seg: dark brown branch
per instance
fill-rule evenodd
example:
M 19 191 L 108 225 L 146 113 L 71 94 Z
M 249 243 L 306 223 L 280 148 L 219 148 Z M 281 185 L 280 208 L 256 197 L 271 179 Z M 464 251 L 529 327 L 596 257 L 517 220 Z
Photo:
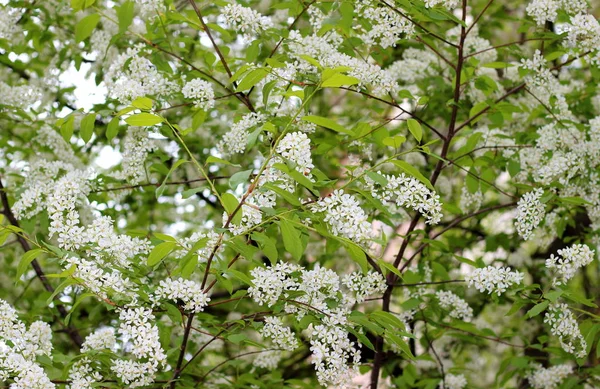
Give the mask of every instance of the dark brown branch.
M 142 184 L 130 185 L 118 187 L 114 187 L 94 190 L 90 193 L 97 193 L 115 191 L 131 189 L 150 186 L 159 187 L 163 184 L 159 183 L 144 183 Z M 164 185 L 180 185 L 192 183 L 197 182 L 201 182 L 209 180 L 226 179 L 231 177 L 229 176 L 212 176 L 214 177 L 192 179 L 190 180 L 185 180 L 169 182 L 164 183 Z

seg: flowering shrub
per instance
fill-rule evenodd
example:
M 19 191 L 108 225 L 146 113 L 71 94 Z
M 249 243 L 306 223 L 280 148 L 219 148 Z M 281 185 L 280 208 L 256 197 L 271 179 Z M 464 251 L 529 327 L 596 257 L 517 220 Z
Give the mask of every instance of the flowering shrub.
M 600 7 L 594 0 L 284 0 L 213 0 L 7 0 L 0 3 L 0 202 L 0 386 L 13 389 L 170 388 L 537 388 L 600 388 L 600 290 L 597 253 L 600 236 Z

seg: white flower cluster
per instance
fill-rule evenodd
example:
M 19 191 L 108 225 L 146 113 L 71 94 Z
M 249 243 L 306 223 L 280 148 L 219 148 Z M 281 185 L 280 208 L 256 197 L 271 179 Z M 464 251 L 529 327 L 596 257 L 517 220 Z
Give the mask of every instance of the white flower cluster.
M 584 12 L 587 8 L 587 4 L 586 0 L 532 0 L 528 5 L 526 9 L 527 14 L 533 18 L 540 27 L 547 22 L 555 22 L 558 15 L 558 11 L 562 9 L 566 12 L 572 14 L 578 14 Z
M 151 19 L 157 17 L 159 13 L 163 12 L 165 9 L 164 0 L 134 0 L 139 7 L 140 13 L 141 18 L 147 18 Z
M 253 365 L 260 368 L 271 370 L 275 369 L 280 361 L 282 357 L 282 352 L 278 350 L 268 350 L 270 351 L 265 351 L 258 354 L 253 361 Z
M 436 224 L 440 222 L 442 215 L 441 210 L 442 206 L 439 200 L 439 195 L 429 189 L 419 181 L 402 173 L 398 176 L 390 175 L 382 175 L 388 183 L 384 186 L 368 178 L 367 183 L 373 197 L 388 202 L 393 202 L 399 207 L 404 207 L 413 209 L 421 213 L 426 219 L 426 224 Z
M 312 160 L 310 140 L 306 134 L 302 132 L 293 132 L 285 135 L 277 145 L 276 152 L 284 158 L 289 160 L 296 165 L 296 170 L 305 175 L 310 175 L 310 172 L 314 167 Z
M 365 244 L 371 239 L 373 234 L 371 225 L 365 212 L 361 207 L 357 199 L 353 196 L 337 189 L 330 196 L 321 199 L 310 207 L 315 213 L 325 212 L 325 216 L 324 220 L 329 226 L 334 235 L 343 237 L 351 240 L 361 245 Z
M 506 291 L 512 284 L 520 284 L 523 279 L 524 275 L 517 271 L 512 272 L 509 267 L 498 267 L 488 266 L 484 268 L 478 268 L 473 271 L 473 273 L 467 275 L 464 280 L 468 282 L 469 286 L 473 286 L 482 293 L 486 290 L 488 294 L 494 293 L 500 295 Z
M 381 273 L 370 271 L 366 275 L 356 272 L 344 276 L 343 283 L 346 288 L 354 293 L 355 297 L 357 303 L 362 303 L 367 296 L 373 296 L 386 291 L 387 287 L 385 278 Z
M 210 83 L 199 78 L 197 78 L 187 82 L 182 89 L 182 93 L 185 98 L 193 100 L 195 106 L 202 109 L 202 110 L 207 111 L 213 107 L 214 107 L 215 99 L 214 91 Z
M 518 202 L 517 207 L 517 215 L 515 225 L 518 233 L 524 240 L 528 240 L 536 227 L 539 225 L 544 218 L 545 214 L 545 206 L 540 200 L 544 192 L 542 188 L 539 188 L 524 194 Z
M 18 318 L 15 309 L 5 301 L 0 299 L 0 383 L 10 378 L 15 381 L 9 388 L 16 389 L 54 389 L 55 385 L 50 380 L 43 369 L 36 362 L 36 356 L 50 356 L 52 349 L 51 339 L 52 333 L 50 326 L 43 322 L 38 321 L 31 324 L 28 330 Z
M 225 134 L 220 142 L 216 145 L 219 152 L 226 156 L 238 153 L 244 153 L 248 141 L 249 133 L 249 129 L 258 125 L 264 121 L 266 117 L 262 114 L 253 112 L 245 115 L 238 121 L 231 125 L 231 129 Z
M 5 39 L 9 40 L 21 30 L 20 25 L 19 27 L 18 22 L 21 16 L 21 12 L 19 8 L 8 7 L 4 5 L 0 7 L 0 39 Z
M 567 284 L 568 280 L 574 277 L 578 269 L 586 266 L 593 261 L 595 253 L 593 249 L 592 251 L 586 244 L 575 244 L 570 247 L 557 250 L 558 256 L 552 254 L 546 261 L 546 268 L 556 271 L 556 276 L 553 283 L 557 285 Z
M 159 335 L 158 328 L 154 323 L 156 322 L 151 310 L 139 307 L 135 308 L 120 309 L 119 313 L 121 322 L 119 328 L 119 333 L 127 343 L 127 348 L 137 360 L 126 360 L 122 359 L 114 360 L 112 364 L 111 369 L 124 384 L 131 388 L 150 385 L 154 382 L 155 376 L 158 370 L 166 364 L 166 355 L 163 350 L 159 340 Z
M 357 6 L 356 12 L 360 12 L 361 16 L 369 20 L 371 26 L 368 31 L 361 35 L 361 39 L 368 45 L 373 45 L 378 43 L 382 48 L 395 47 L 397 42 L 401 39 L 411 37 L 414 33 L 414 25 L 409 21 L 394 11 L 387 7 L 382 7 L 377 5 L 371 6 L 366 5 L 367 2 L 359 2 Z
M 0 82 L 0 105 L 5 105 L 15 107 L 26 110 L 34 105 L 35 103 L 40 101 L 42 97 L 42 92 L 38 87 L 24 84 L 22 85 L 9 85 L 4 82 Z
M 179 279 L 175 280 L 171 279 L 161 280 L 160 285 L 155 292 L 155 296 L 157 299 L 180 300 L 184 303 L 184 308 L 189 311 L 197 313 L 203 311 L 204 308 L 210 300 L 207 294 L 202 291 L 201 285 L 191 280 L 186 280 L 180 277 Z
M 120 165 L 121 170 L 114 175 L 118 179 L 125 180 L 132 185 L 138 184 L 144 180 L 146 176 L 145 162 L 149 153 L 156 149 L 156 145 L 149 137 L 149 129 L 142 127 L 129 127 L 125 136 L 123 139 L 121 147 L 122 161 Z
M 262 15 L 253 9 L 236 4 L 227 4 L 221 11 L 225 22 L 243 34 L 244 37 L 249 38 L 255 35 L 257 35 L 273 26 L 273 21 L 268 17 Z
M 282 320 L 278 317 L 273 316 L 264 318 L 264 325 L 260 331 L 261 335 L 266 338 L 271 338 L 274 344 L 281 349 L 291 351 L 295 350 L 298 346 L 298 341 L 289 327 L 284 326 Z
M 436 296 L 439 302 L 440 306 L 444 309 L 450 310 L 449 316 L 456 319 L 461 319 L 465 321 L 470 321 L 473 316 L 473 311 L 466 301 L 450 291 L 437 291 Z
M 467 381 L 463 374 L 457 374 L 459 375 L 452 374 L 446 374 L 444 378 L 444 382 L 440 384 L 440 388 L 445 389 L 462 389 L 467 386 Z M 445 388 L 443 388 L 443 383 L 445 383 Z
M 572 17 L 570 23 L 564 28 L 568 33 L 566 40 L 566 46 L 573 49 L 577 48 L 582 51 L 596 51 L 600 46 L 600 24 L 594 16 L 590 14 L 580 14 Z
M 347 317 L 353 304 L 358 301 L 364 301 L 365 293 L 385 290 L 385 284 L 383 279 L 370 273 L 366 275 L 351 274 L 342 282 L 337 274 L 331 270 L 318 267 L 309 271 L 297 265 L 280 262 L 273 267 L 256 268 L 251 271 L 253 286 L 248 289 L 248 293 L 255 302 L 262 305 L 273 306 L 282 298 L 286 299 L 284 311 L 295 315 L 296 320 L 300 320 L 309 312 L 325 315 L 320 324 L 311 324 L 306 331 L 311 344 L 312 360 L 317 372 L 317 377 L 321 385 L 345 388 L 357 371 L 357 365 L 360 360 L 360 352 L 354 343 L 350 341 L 344 327 L 349 325 Z M 278 346 L 283 347 L 289 343 L 290 337 L 286 329 L 271 330 L 283 339 Z M 275 357 L 271 356 L 268 360 L 276 365 Z M 348 285 L 349 292 L 341 288 L 344 284 Z M 330 308 L 332 301 L 335 308 Z M 296 292 L 303 292 L 300 296 Z M 289 296 L 293 293 L 293 300 Z M 349 366 L 348 361 L 352 361 Z
M 169 80 L 157 70 L 150 60 L 142 56 L 143 52 L 143 46 L 135 46 L 127 49 L 125 53 L 120 54 L 109 66 L 104 76 L 104 81 L 108 90 L 108 96 L 117 99 L 123 104 L 127 104 L 139 97 L 143 97 L 149 95 L 157 97 L 162 97 L 170 94 L 177 89 L 176 84 Z
M 213 231 L 209 231 L 205 232 L 195 232 L 190 236 L 179 241 L 180 248 L 172 253 L 179 258 L 182 258 L 187 255 L 189 251 L 193 249 L 195 244 L 200 241 L 205 239 L 207 240 L 204 246 L 195 252 L 198 258 L 198 263 L 205 263 L 216 246 L 219 240 L 219 234 Z M 223 250 L 222 245 L 217 248 L 216 254 Z
M 135 300 L 137 288 L 129 279 L 124 277 L 119 271 L 115 269 L 105 270 L 98 266 L 96 262 L 72 256 L 62 259 L 65 269 L 72 267 L 76 268 L 71 276 L 79 281 L 80 285 L 84 287 L 91 292 L 104 299 L 108 298 L 109 294 L 124 297 Z
M 456 8 L 459 2 L 458 0 L 425 0 L 425 6 L 428 8 L 435 7 L 435 6 L 440 4 L 445 7 L 449 9 L 453 9 Z
M 374 95 L 384 95 L 388 93 L 393 93 L 399 90 L 399 86 L 393 74 L 392 73 L 382 69 L 379 65 L 367 62 L 340 52 L 337 49 L 342 40 L 337 34 L 329 34 L 325 36 L 311 35 L 304 37 L 296 30 L 292 30 L 289 35 L 288 48 L 288 54 L 298 61 L 298 70 L 305 72 L 314 73 L 318 70 L 312 65 L 305 65 L 305 60 L 301 57 L 305 55 L 315 59 L 325 68 L 347 67 L 351 69 L 347 74 L 360 80 L 359 86 L 370 86 Z
M 573 314 L 570 310 L 567 304 L 561 303 L 556 303 L 551 305 L 545 315 L 544 322 L 550 325 L 552 335 L 558 336 L 560 344 L 564 351 L 572 354 L 579 358 L 584 358 L 587 354 L 587 344 L 579 329 L 578 324 Z
M 547 67 L 547 63 L 540 50 L 536 50 L 532 59 L 522 59 L 520 68 L 531 71 L 524 79 L 530 92 L 536 99 L 532 98 L 531 104 L 536 107 L 540 101 L 545 105 L 558 111 L 554 114 L 560 119 L 566 119 L 571 120 L 572 115 L 565 98 L 565 92 L 569 92 L 561 84 L 559 78 L 554 75 L 552 70 Z M 552 97 L 557 101 L 553 101 Z
M 74 363 L 69 371 L 69 382 L 68 389 L 90 389 L 103 379 L 102 375 L 94 369 L 95 363 L 87 357 L 78 360 Z M 107 350 L 114 351 L 116 347 L 115 329 L 111 327 L 106 327 L 97 330 L 93 333 L 87 336 L 81 348 L 82 353 L 93 351 Z
M 536 370 L 527 377 L 530 385 L 534 389 L 556 389 L 565 378 L 573 372 L 573 366 L 562 364 L 546 368 L 545 368 L 540 365 L 537 366 Z
M 463 186 L 461 190 L 461 194 L 459 206 L 463 213 L 466 213 L 478 211 L 480 209 L 483 202 L 484 198 L 483 194 L 479 188 L 475 193 L 471 193 L 466 186 Z
M 231 222 L 228 227 L 233 235 L 239 235 L 244 233 L 253 227 L 261 223 L 262 221 L 262 212 L 258 209 L 256 205 L 244 203 L 239 211 L 242 215 L 241 220 L 238 224 Z M 225 226 L 229 217 L 228 213 L 224 211 L 222 219 L 223 225 Z

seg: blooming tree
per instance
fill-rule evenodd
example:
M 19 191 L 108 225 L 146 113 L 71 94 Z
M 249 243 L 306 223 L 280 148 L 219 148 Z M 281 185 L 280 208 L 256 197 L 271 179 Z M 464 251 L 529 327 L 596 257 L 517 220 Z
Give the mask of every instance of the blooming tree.
M 14 389 L 163 388 L 545 388 L 600 388 L 600 290 L 597 255 L 600 233 L 600 45 L 599 4 L 594 0 L 287 0 L 283 1 L 189 0 L 3 0 L 0 13 L 0 194 L 2 206 L 0 233 L 0 386 Z M 84 73 L 102 99 L 88 102 L 91 91 L 73 78 Z

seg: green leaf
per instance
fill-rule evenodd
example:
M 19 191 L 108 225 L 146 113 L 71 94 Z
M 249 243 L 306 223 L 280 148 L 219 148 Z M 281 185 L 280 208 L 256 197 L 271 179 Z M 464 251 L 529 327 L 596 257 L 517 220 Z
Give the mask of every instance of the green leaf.
M 239 184 L 241 184 L 247 182 L 253 170 L 252 169 L 244 171 L 238 172 L 232 175 L 229 180 L 229 185 L 231 189 L 235 190 Z
M 107 124 L 106 136 L 109 141 L 111 141 L 115 138 L 118 133 L 119 129 L 119 117 L 115 117 Z
M 125 32 L 131 24 L 133 20 L 134 16 L 134 3 L 131 1 L 125 1 L 118 9 L 117 13 L 119 25 L 119 33 Z
M 233 194 L 229 193 L 224 193 L 221 197 L 224 207 L 228 215 L 232 215 L 238 207 L 239 202 Z M 239 224 L 242 219 L 242 212 L 240 208 L 236 213 L 231 221 L 234 224 Z
M 164 119 L 157 115 L 149 113 L 140 113 L 131 116 L 126 119 L 125 118 L 125 122 L 133 126 L 152 126 L 160 123 L 164 121 Z
M 385 145 L 392 147 L 396 149 L 400 147 L 406 140 L 406 137 L 405 137 L 401 135 L 396 135 L 398 136 L 391 137 L 387 137 L 383 139 L 382 143 Z
M 90 36 L 100 20 L 100 14 L 92 14 L 83 18 L 76 24 L 75 29 L 75 38 L 76 42 L 80 42 L 84 40 Z
M 45 251 L 41 249 L 34 249 L 24 253 L 17 267 L 16 278 L 17 282 L 21 278 L 32 261 L 37 258 L 40 254 Z
M 275 242 L 268 236 L 261 232 L 253 232 L 252 235 L 252 239 L 259 243 L 259 245 L 265 255 L 268 258 L 272 265 L 276 264 L 278 260 L 278 253 Z
M 235 91 L 238 92 L 250 89 L 257 84 L 262 80 L 269 74 L 267 70 L 263 68 L 258 68 L 249 72 L 241 81 L 237 86 Z
M 321 85 L 323 88 L 330 87 L 339 87 L 345 85 L 349 86 L 354 85 L 359 83 L 359 80 L 357 78 L 349 76 L 339 73 L 335 73 L 327 78 L 323 78 L 323 81 Z M 324 74 L 325 77 L 325 71 Z
M 166 184 L 169 177 L 174 170 L 183 164 L 188 162 L 187 160 L 181 159 L 183 160 L 179 160 L 173 164 L 168 172 L 165 177 L 161 185 L 156 189 L 155 194 L 156 198 L 158 199 L 164 192 L 166 188 Z
M 251 279 L 244 273 L 237 270 L 232 269 L 228 269 L 226 274 L 230 274 L 235 278 L 241 281 L 245 284 L 250 286 L 254 285 Z
M 369 267 L 365 252 L 358 246 L 352 243 L 348 242 L 344 242 L 347 250 L 350 256 L 360 267 L 364 274 L 366 273 Z
M 211 163 L 216 163 L 234 166 L 239 166 L 241 165 L 231 163 L 231 162 L 217 157 L 211 156 L 209 156 L 206 160 L 206 164 Z
M 83 141 L 87 143 L 91 138 L 94 131 L 95 117 L 97 116 L 93 113 L 91 113 L 87 115 L 81 120 L 80 129 L 80 134 Z
M 344 133 L 344 134 L 353 135 L 352 131 L 340 125 L 332 119 L 325 118 L 320 116 L 309 115 L 302 117 L 302 120 L 310 122 L 322 127 L 328 128 L 337 132 Z
M 147 262 L 148 266 L 153 266 L 157 264 L 171 252 L 174 247 L 175 249 L 176 243 L 174 242 L 163 242 L 154 247 L 149 256 Z
M 303 252 L 303 246 L 300 239 L 300 232 L 296 229 L 292 223 L 285 219 L 281 219 L 278 223 L 282 234 L 284 246 L 286 250 L 291 254 L 294 259 L 299 260 L 301 259 Z
M 410 348 L 406 342 L 399 336 L 390 331 L 386 330 L 384 336 L 386 338 L 399 347 L 409 358 L 409 359 L 414 360 L 415 358 L 410 349 Z
M 407 121 L 408 129 L 419 143 L 422 139 L 422 129 L 420 124 L 417 120 L 413 119 L 408 119 Z
M 429 180 L 419 172 L 416 168 L 404 161 L 398 160 L 393 160 L 390 162 L 397 166 L 401 169 L 406 173 L 420 181 L 433 191 L 435 190 L 433 186 Z
M 550 302 L 549 300 L 544 300 L 544 301 L 538 304 L 537 304 L 527 312 L 527 317 L 530 318 L 534 317 L 540 314 L 541 313 L 549 306 Z
M 144 110 L 149 110 L 152 108 L 153 102 L 152 100 L 146 97 L 138 97 L 133 101 L 131 105 L 136 108 Z
M 65 141 L 65 142 L 70 143 L 70 140 L 73 134 L 74 122 L 74 116 L 70 115 L 72 116 L 68 116 L 61 126 L 60 131 L 61 135 Z
M 261 189 L 265 189 L 270 190 L 274 192 L 284 198 L 287 202 L 293 206 L 299 206 L 302 204 L 301 203 L 296 195 L 286 190 L 281 188 L 275 184 L 273 183 L 266 183 L 261 186 Z

